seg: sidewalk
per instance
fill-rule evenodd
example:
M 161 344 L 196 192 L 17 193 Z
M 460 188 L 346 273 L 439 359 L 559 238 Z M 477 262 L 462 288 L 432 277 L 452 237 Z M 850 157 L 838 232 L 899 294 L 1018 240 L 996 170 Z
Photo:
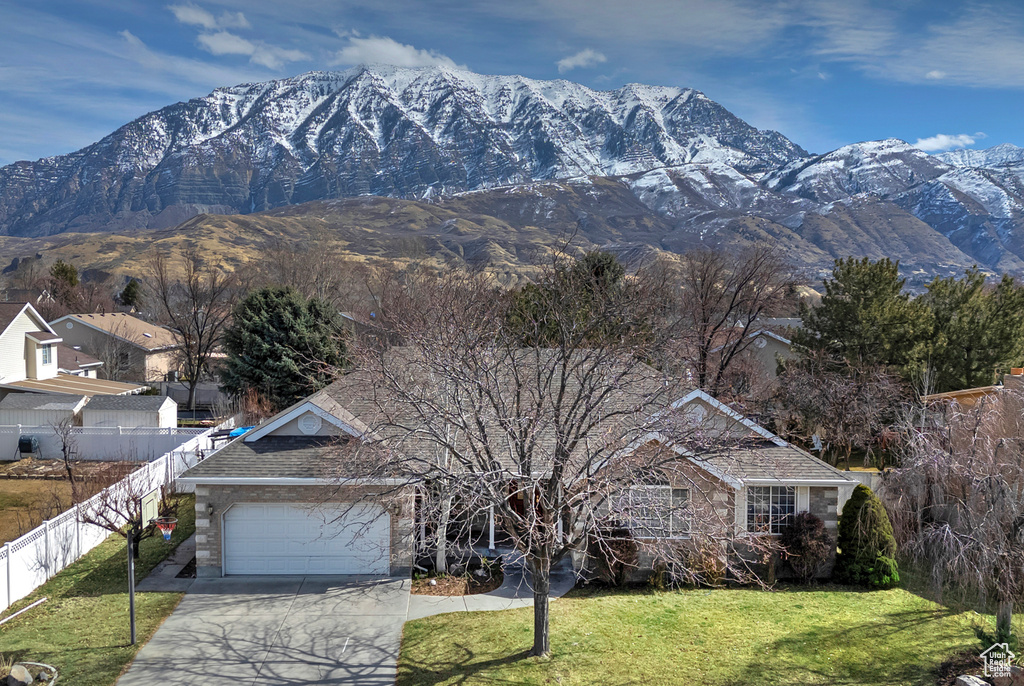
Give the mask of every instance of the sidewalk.
M 412 620 L 443 613 L 458 612 L 493 611 L 533 606 L 532 588 L 523 558 L 519 557 L 504 566 L 504 580 L 502 586 L 486 594 L 462 596 L 444 596 L 410 595 L 408 619 Z M 550 598 L 559 598 L 573 588 L 576 580 L 570 561 L 567 559 L 551 572 Z
M 177 574 L 195 557 L 196 548 L 195 533 L 180 544 L 170 556 L 158 564 L 147 577 L 136 585 L 136 590 L 146 592 L 186 592 L 196 580 L 192 578 L 176 578 Z

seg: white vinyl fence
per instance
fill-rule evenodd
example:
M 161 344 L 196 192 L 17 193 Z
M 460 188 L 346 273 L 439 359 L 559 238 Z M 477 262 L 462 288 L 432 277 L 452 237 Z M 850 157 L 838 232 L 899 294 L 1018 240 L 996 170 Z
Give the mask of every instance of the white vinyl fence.
M 151 461 L 173 450 L 191 438 L 204 434 L 207 430 L 202 428 L 112 427 L 71 427 L 71 433 L 78 459 L 110 461 Z M 0 426 L 0 460 L 19 460 L 18 443 L 20 436 L 35 436 L 39 441 L 39 457 L 46 459 L 60 459 L 62 455 L 62 441 L 52 426 Z
M 112 532 L 100 527 L 80 522 L 80 515 L 100 506 L 102 492 L 43 524 L 23 536 L 0 547 L 0 612 L 27 595 L 107 538 Z M 202 454 L 210 450 L 209 434 L 217 429 L 208 429 L 171 451 L 150 462 L 106 490 L 116 492 L 120 490 L 130 493 L 144 493 L 173 482 L 177 476 L 196 463 Z

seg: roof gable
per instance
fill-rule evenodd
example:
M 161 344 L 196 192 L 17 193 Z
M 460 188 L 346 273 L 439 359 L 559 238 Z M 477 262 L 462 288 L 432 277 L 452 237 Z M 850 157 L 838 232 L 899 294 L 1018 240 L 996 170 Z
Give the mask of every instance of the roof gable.
M 55 334 L 55 332 L 46 321 L 30 303 L 0 303 L 0 336 L 4 335 L 17 319 L 24 315 L 29 317 L 37 331 L 49 334 Z

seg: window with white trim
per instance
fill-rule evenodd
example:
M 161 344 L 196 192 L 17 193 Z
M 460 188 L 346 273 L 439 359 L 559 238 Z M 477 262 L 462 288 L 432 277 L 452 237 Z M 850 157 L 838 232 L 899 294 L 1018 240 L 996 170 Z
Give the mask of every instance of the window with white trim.
M 42 347 L 42 364 L 45 365 L 52 363 L 52 344 L 43 344 Z
M 796 511 L 796 488 L 791 486 L 752 486 L 747 488 L 746 500 L 747 510 L 747 530 L 751 532 L 777 534 L 788 525 Z
M 630 529 L 636 536 L 646 538 L 675 538 L 688 536 L 690 532 L 689 489 L 672 487 L 667 485 L 632 486 L 629 490 L 629 511 Z

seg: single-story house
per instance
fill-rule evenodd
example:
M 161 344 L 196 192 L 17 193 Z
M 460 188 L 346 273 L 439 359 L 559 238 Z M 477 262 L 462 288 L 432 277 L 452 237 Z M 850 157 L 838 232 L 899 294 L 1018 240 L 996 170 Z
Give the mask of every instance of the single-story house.
M 15 426 L 19 425 L 33 427 L 56 425 L 66 421 L 74 425 L 81 425 L 80 412 L 90 398 L 80 395 L 29 393 L 11 393 L 0 400 L 0 426 Z
M 69 314 L 50 323 L 53 329 L 59 333 L 66 344 L 81 350 L 90 355 L 105 361 L 104 374 L 110 379 L 149 382 L 173 380 L 178 369 L 178 353 L 180 345 L 174 334 L 166 328 L 152 324 L 127 313 L 115 312 L 98 314 Z
M 120 427 L 124 428 L 139 427 L 177 428 L 178 404 L 167 396 L 141 395 L 131 396 L 95 396 L 82 408 L 82 426 L 87 427 Z
M 196 486 L 197 568 L 199 576 L 242 574 L 407 574 L 423 535 L 414 487 L 399 479 L 361 478 L 359 464 L 337 464 L 347 453 L 334 447 L 375 436 L 374 413 L 367 388 L 350 375 L 300 402 L 217 451 L 183 474 L 180 481 Z M 858 482 L 778 437 L 702 391 L 693 390 L 671 404 L 670 411 L 695 414 L 722 433 L 743 437 L 742 448 L 730 441 L 727 448 L 696 456 L 679 449 L 679 460 L 697 480 L 711 485 L 714 506 L 737 535 L 776 535 L 791 515 L 806 510 L 822 518 L 829 529 L 835 530 L 839 513 Z M 671 502 L 688 498 L 691 481 L 675 483 L 669 478 L 642 488 Z M 672 518 L 654 528 L 637 524 L 636 536 L 686 538 L 687 531 L 672 531 Z M 623 450 L 640 452 L 666 440 L 658 433 L 644 434 Z M 470 515 L 473 519 L 490 517 L 490 548 L 494 548 L 494 514 L 484 511 Z M 334 475 L 339 467 L 347 476 L 340 484 Z M 417 442 L 409 441 L 401 449 L 416 450 Z

